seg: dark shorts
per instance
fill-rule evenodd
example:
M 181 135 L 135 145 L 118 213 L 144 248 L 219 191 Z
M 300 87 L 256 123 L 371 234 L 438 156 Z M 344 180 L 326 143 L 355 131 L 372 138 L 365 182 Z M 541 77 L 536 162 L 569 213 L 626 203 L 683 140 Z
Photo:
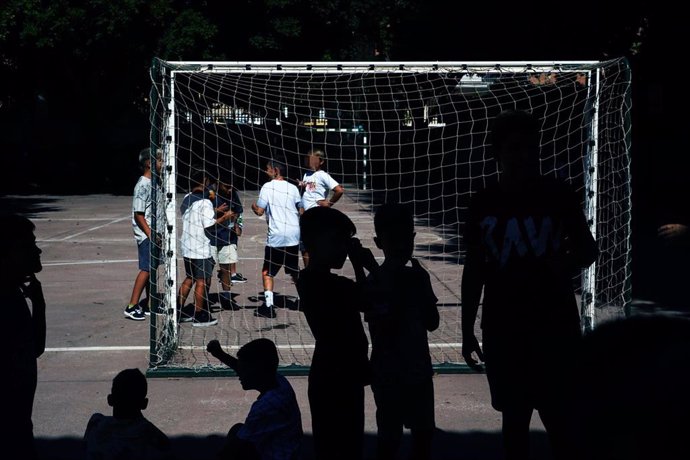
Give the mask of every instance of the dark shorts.
M 378 385 L 372 384 L 372 388 L 376 405 L 376 417 L 379 436 L 390 436 L 394 437 L 399 434 L 404 427 L 414 430 L 426 430 L 430 431 L 435 428 L 434 393 L 433 382 L 430 377 L 427 381 L 411 384 L 387 385 Z
M 185 275 L 190 278 L 197 279 L 203 279 L 205 280 L 210 279 L 214 268 L 214 260 L 212 257 L 205 259 L 196 259 L 184 258 Z
M 524 334 L 529 337 L 512 334 L 507 340 L 502 336 L 497 336 L 483 332 L 483 347 L 486 371 L 493 408 L 499 411 L 530 408 L 539 410 L 553 406 L 559 399 L 570 398 L 575 377 L 573 370 L 580 341 L 575 337 L 561 340 L 544 337 L 534 340 L 535 334 Z
M 299 271 L 299 264 L 298 259 L 299 245 L 283 247 L 272 247 L 266 246 L 262 273 L 274 277 L 277 275 L 281 267 L 284 267 L 287 274 L 293 276 L 297 276 Z
M 150 254 L 151 250 L 150 239 L 146 237 L 146 239 L 138 244 L 138 266 L 140 271 L 150 272 L 151 260 L 151 256 Z

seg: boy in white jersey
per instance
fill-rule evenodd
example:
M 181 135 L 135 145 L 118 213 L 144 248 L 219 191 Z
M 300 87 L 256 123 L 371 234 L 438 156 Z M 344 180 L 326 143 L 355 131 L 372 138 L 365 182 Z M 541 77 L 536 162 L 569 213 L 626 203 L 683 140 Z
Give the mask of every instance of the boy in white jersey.
M 344 188 L 323 169 L 325 166 L 326 156 L 323 150 L 316 148 L 309 150 L 306 161 L 307 166 L 310 170 L 305 173 L 302 180 L 298 185 L 303 189 L 302 204 L 305 211 L 314 207 L 319 206 L 331 207 L 341 198 L 344 193 Z M 302 248 L 303 259 L 306 267 L 309 261 L 309 254 Z M 331 189 L 333 192 L 332 198 L 328 199 Z
M 149 311 L 148 302 L 142 307 L 138 305 L 141 295 L 145 289 L 148 295 L 148 285 L 150 265 L 150 245 L 152 233 L 151 225 L 152 221 L 152 193 L 150 149 L 146 148 L 139 152 L 139 163 L 142 170 L 142 174 L 134 188 L 132 207 L 132 227 L 138 250 L 138 263 L 139 271 L 135 281 L 130 300 L 124 311 L 124 315 L 128 318 L 138 321 L 144 320 Z M 161 164 L 161 152 L 158 150 L 156 160 L 156 170 L 160 174 Z
M 266 215 L 268 225 L 267 240 L 262 275 L 265 298 L 265 305 L 256 310 L 255 315 L 262 317 L 275 318 L 276 314 L 273 308 L 273 279 L 282 266 L 295 282 L 299 271 L 298 254 L 300 237 L 299 218 L 303 211 L 302 202 L 299 192 L 296 186 L 286 181 L 284 175 L 286 168 L 284 163 L 274 160 L 269 160 L 266 165 L 266 173 L 272 180 L 262 186 L 257 202 L 252 204 L 252 211 L 258 216 Z
M 221 215 L 216 219 L 216 212 L 206 190 L 208 180 L 202 171 L 195 171 L 192 176 L 192 190 L 184 197 L 181 207 L 183 230 L 181 240 L 181 252 L 184 260 L 185 278 L 179 289 L 178 298 L 178 308 L 181 313 L 179 322 L 192 322 L 194 327 L 203 327 L 217 324 L 217 319 L 213 318 L 207 308 L 204 308 L 207 289 L 213 271 L 214 263 L 212 247 L 206 232 L 215 225 L 224 223 L 235 216 L 225 203 L 216 209 Z M 183 303 L 194 285 L 194 311 L 186 310 Z

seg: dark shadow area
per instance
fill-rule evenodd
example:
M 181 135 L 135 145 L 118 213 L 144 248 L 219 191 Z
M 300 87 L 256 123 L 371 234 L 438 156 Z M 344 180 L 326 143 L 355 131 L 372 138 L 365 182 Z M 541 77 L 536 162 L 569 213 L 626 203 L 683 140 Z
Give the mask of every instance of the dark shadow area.
M 0 196 L 0 208 L 4 214 L 17 214 L 32 218 L 37 217 L 40 213 L 61 211 L 60 207 L 53 205 L 58 199 L 45 197 L 27 196 Z
M 433 460 L 502 460 L 501 435 L 497 432 L 445 432 L 438 429 L 434 439 L 433 452 Z M 223 439 L 219 434 L 205 437 L 199 436 L 176 436 L 170 438 L 177 459 L 202 460 L 215 460 L 215 454 L 222 447 Z M 78 438 L 66 437 L 62 438 L 38 438 L 36 442 L 40 460 L 65 460 L 82 459 L 84 455 L 82 440 Z M 531 432 L 531 438 L 533 449 L 531 459 L 536 460 L 550 460 L 552 457 L 549 451 L 548 440 L 544 432 Z M 375 436 L 371 434 L 365 434 L 365 459 L 369 460 L 375 458 Z M 311 436 L 306 435 L 304 442 L 303 460 L 310 460 L 314 458 Z M 409 435 L 405 434 L 401 451 L 406 453 L 409 446 Z

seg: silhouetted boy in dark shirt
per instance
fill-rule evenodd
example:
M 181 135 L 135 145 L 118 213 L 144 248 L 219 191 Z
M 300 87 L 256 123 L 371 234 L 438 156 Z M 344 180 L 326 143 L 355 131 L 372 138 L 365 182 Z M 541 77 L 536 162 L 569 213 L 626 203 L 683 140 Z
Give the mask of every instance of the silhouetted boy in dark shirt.
M 396 459 L 402 438 L 403 427 L 410 428 L 412 444 L 410 459 L 428 459 L 431 455 L 431 440 L 435 429 L 433 375 L 427 332 L 437 329 L 439 322 L 439 313 L 436 306 L 437 298 L 433 291 L 428 273 L 412 255 L 414 247 L 414 221 L 412 213 L 403 205 L 387 204 L 377 210 L 374 221 L 376 234 L 375 240 L 377 247 L 383 250 L 385 257 L 383 264 L 371 273 L 367 281 L 371 305 L 365 316 L 369 326 L 372 345 L 372 388 L 377 406 L 378 448 L 378 459 Z
M 268 339 L 262 338 L 249 342 L 240 348 L 236 358 L 224 352 L 217 340 L 210 341 L 207 346 L 207 351 L 237 373 L 243 389 L 260 391 L 257 400 L 253 403 L 244 423 L 235 424 L 228 433 L 226 444 L 219 455 L 221 459 L 244 460 L 295 460 L 300 458 L 303 434 L 301 420 L 301 414 L 292 387 L 285 377 L 276 373 L 279 361 L 275 344 Z
M 310 256 L 309 265 L 300 272 L 297 285 L 301 306 L 316 342 L 309 374 L 308 394 L 312 419 L 312 427 L 316 459 L 362 459 L 364 424 L 364 386 L 370 383 L 370 373 L 368 355 L 368 341 L 363 328 L 360 312 L 364 304 L 359 286 L 353 280 L 331 273 L 331 269 L 341 269 L 349 253 L 359 279 L 363 281 L 360 252 L 362 248 L 353 237 L 357 230 L 351 220 L 340 211 L 326 207 L 314 207 L 304 213 L 300 220 L 301 237 L 304 245 Z
M 92 460 L 169 460 L 173 458 L 169 440 L 165 434 L 143 416 L 142 412 L 148 405 L 146 377 L 137 369 L 127 369 L 120 372 L 113 380 L 112 389 L 107 398 L 108 403 L 113 409 L 113 416 L 108 416 L 98 413 L 93 414 L 88 422 L 84 437 L 86 448 L 86 459 Z
M 36 457 L 33 432 L 32 415 L 34 397 L 37 385 L 37 359 L 45 351 L 46 329 L 45 302 L 41 284 L 34 275 L 42 270 L 40 255 L 42 251 L 36 246 L 33 223 L 25 217 L 13 215 L 0 216 L 0 291 L 5 295 L 3 313 L 9 325 L 4 335 L 9 358 L 3 372 L 2 388 L 5 399 L 3 414 L 6 422 L 0 436 L 0 452 L 7 454 L 7 458 L 19 458 L 32 459 Z M 30 309 L 26 299 L 30 300 Z
M 574 377 L 571 364 L 576 357 L 580 345 L 581 333 L 579 314 L 573 287 L 573 277 L 577 269 L 587 267 L 595 260 L 597 249 L 578 201 L 567 185 L 539 174 L 539 126 L 531 114 L 510 111 L 495 118 L 492 134 L 493 151 L 501 170 L 499 182 L 476 194 L 470 206 L 465 237 L 467 252 L 462 281 L 462 312 L 463 356 L 471 366 L 476 365 L 472 352 L 483 357 L 474 332 L 474 324 L 483 287 L 484 295 L 482 314 L 483 349 L 493 408 L 502 412 L 504 443 L 508 459 L 528 458 L 530 421 L 533 409 L 537 409 L 548 433 L 557 459 L 574 455 L 574 446 L 566 440 L 572 436 L 574 420 L 567 406 L 572 398 Z

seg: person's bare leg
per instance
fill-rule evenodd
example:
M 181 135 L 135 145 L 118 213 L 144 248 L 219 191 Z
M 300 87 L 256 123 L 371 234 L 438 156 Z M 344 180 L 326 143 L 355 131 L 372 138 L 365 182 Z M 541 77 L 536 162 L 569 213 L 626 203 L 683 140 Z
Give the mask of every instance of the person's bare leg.
M 178 308 L 182 309 L 191 289 L 193 283 L 193 279 L 189 277 L 186 277 L 180 286 L 178 294 Z
M 231 291 L 231 268 L 229 267 L 233 264 L 219 264 L 219 268 L 221 285 L 223 291 Z
M 266 305 L 273 308 L 273 297 L 272 299 L 274 282 L 272 275 L 271 277 L 267 272 L 262 272 L 262 276 L 265 298 Z
M 196 312 L 203 310 L 204 302 L 206 294 L 206 281 L 203 279 L 196 279 L 194 289 L 194 303 Z
M 136 305 L 139 301 L 142 293 L 148 286 L 149 276 L 149 272 L 144 271 L 140 270 L 135 280 L 135 281 L 131 297 L 129 303 L 131 305 Z

